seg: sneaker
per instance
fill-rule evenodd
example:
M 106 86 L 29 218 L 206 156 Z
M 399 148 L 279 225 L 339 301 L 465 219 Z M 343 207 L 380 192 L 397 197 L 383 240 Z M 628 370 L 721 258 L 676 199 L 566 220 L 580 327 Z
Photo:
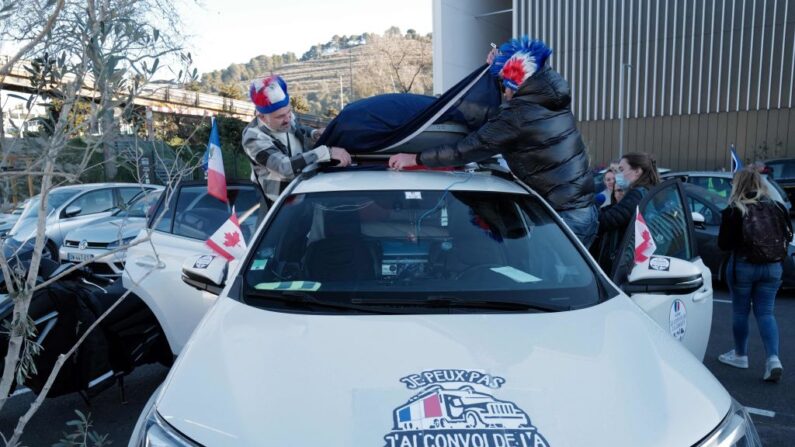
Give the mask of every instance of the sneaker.
M 764 381 L 778 383 L 782 375 L 783 370 L 781 362 L 777 356 L 772 356 L 767 359 L 766 363 L 765 372 L 763 378 Z
M 728 352 L 720 355 L 718 360 L 722 363 L 738 368 L 747 369 L 748 367 L 748 356 L 737 356 L 734 349 Z

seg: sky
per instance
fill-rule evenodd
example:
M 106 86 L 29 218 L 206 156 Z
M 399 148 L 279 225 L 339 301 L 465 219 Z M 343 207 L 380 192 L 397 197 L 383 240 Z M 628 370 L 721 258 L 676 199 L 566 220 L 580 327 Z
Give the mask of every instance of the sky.
M 202 73 L 224 68 L 233 63 L 244 63 L 259 55 L 280 54 L 291 51 L 299 57 L 313 45 L 326 42 L 335 34 L 342 35 L 361 34 L 365 32 L 381 33 L 391 26 L 397 26 L 404 32 L 411 27 L 422 35 L 432 31 L 432 0 L 283 0 L 279 1 L 259 0 L 200 0 L 200 6 L 182 4 L 182 16 L 195 67 Z

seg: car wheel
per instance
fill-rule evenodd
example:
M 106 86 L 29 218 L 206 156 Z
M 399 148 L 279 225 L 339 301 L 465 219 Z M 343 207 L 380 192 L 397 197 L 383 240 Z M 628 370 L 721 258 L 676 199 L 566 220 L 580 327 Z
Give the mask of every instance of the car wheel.
M 51 260 L 59 263 L 59 256 L 57 247 L 49 240 L 42 251 L 42 258 Z

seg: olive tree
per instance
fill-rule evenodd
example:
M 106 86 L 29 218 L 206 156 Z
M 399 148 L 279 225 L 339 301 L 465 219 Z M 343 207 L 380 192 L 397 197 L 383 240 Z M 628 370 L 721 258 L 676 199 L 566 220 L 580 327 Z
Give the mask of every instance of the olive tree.
M 30 160 L 23 171 L 0 172 L 0 176 L 11 178 L 24 175 L 33 178 L 39 193 L 37 224 L 33 242 L 33 254 L 23 270 L 18 259 L 7 259 L 0 249 L 0 266 L 9 296 L 13 299 L 13 317 L 7 329 L 8 344 L 0 380 L 0 412 L 15 386 L 22 385 L 34 366 L 38 347 L 35 342 L 36 329 L 28 314 L 33 295 L 70 271 L 43 282 L 37 276 L 46 244 L 46 223 L 49 193 L 54 187 L 79 181 L 81 174 L 94 167 L 99 153 L 102 166 L 118 164 L 111 149 L 119 134 L 119 122 L 143 124 L 134 100 L 145 90 L 164 82 L 164 76 L 175 77 L 179 83 L 196 82 L 196 70 L 190 70 L 190 55 L 182 54 L 178 18 L 174 4 L 167 0 L 0 0 L 0 31 L 4 37 L 18 43 L 18 52 L 0 64 L 0 89 L 6 76 L 22 67 L 30 80 L 25 105 L 30 114 L 29 119 L 37 121 L 41 131 L 34 135 L 23 135 L 2 147 L 2 160 L 5 164 L 12 156 L 23 154 Z M 13 433 L 3 438 L 7 445 L 18 445 L 26 424 L 41 405 L 49 389 L 67 358 L 72 355 L 89 332 L 116 306 L 117 302 L 87 330 L 72 349 L 59 357 L 45 385 L 29 409 L 19 420 Z M 190 174 L 200 163 L 194 155 L 187 163 L 168 165 L 167 176 L 173 181 Z M 140 158 L 134 154 L 124 162 L 133 165 L 133 173 Z M 37 107 L 47 109 L 45 116 L 33 116 Z M 150 243 L 148 236 L 136 239 L 135 244 Z M 184 69 L 162 74 L 177 64 Z M 168 186 L 164 193 L 167 197 L 173 192 Z M 85 262 L 70 269 L 81 268 Z

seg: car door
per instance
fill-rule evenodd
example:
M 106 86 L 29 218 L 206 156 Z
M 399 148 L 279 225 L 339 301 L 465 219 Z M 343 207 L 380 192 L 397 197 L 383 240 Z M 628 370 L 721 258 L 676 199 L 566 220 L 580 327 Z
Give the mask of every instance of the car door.
M 712 319 L 713 294 L 710 271 L 697 253 L 693 224 L 680 181 L 673 179 L 659 185 L 648 193 L 641 202 L 639 207 L 657 247 L 653 255 L 681 259 L 693 263 L 701 272 L 703 279 L 703 285 L 693 292 L 680 294 L 642 293 L 635 293 L 630 296 L 643 310 L 667 332 L 679 340 L 698 358 L 703 360 L 706 350 L 710 332 Z M 614 268 L 613 277 L 614 282 L 619 285 L 627 283 L 629 274 L 634 266 L 634 221 L 629 227 L 621 244 L 622 255 Z
M 64 236 L 72 230 L 86 225 L 94 221 L 111 215 L 115 210 L 116 204 L 114 196 L 114 192 L 112 188 L 102 188 L 83 193 L 74 199 L 63 208 L 59 216 L 58 227 L 59 233 L 50 237 L 59 245 L 62 243 Z M 80 211 L 74 214 L 69 214 L 68 211 L 77 209 L 78 207 Z
M 257 186 L 250 184 L 227 184 L 229 204 L 222 202 L 208 194 L 206 184 L 188 184 L 179 186 L 170 199 L 168 208 L 164 206 L 166 197 L 162 198 L 149 223 L 151 242 L 133 246 L 128 249 L 123 278 L 124 286 L 144 300 L 158 319 L 164 331 L 174 354 L 178 354 L 201 318 L 216 300 L 217 296 L 188 286 L 181 279 L 182 265 L 186 258 L 199 254 L 211 252 L 204 242 L 228 219 L 233 205 L 239 217 L 259 204 L 259 209 L 240 223 L 244 237 L 249 242 L 265 210 L 264 197 Z
M 720 210 L 695 195 L 688 194 L 687 199 L 688 205 L 691 213 L 696 212 L 700 214 L 704 217 L 704 224 L 698 224 L 694 223 L 694 235 L 699 255 L 713 274 L 720 276 L 720 269 L 726 256 L 719 248 L 717 243 L 721 220 Z

